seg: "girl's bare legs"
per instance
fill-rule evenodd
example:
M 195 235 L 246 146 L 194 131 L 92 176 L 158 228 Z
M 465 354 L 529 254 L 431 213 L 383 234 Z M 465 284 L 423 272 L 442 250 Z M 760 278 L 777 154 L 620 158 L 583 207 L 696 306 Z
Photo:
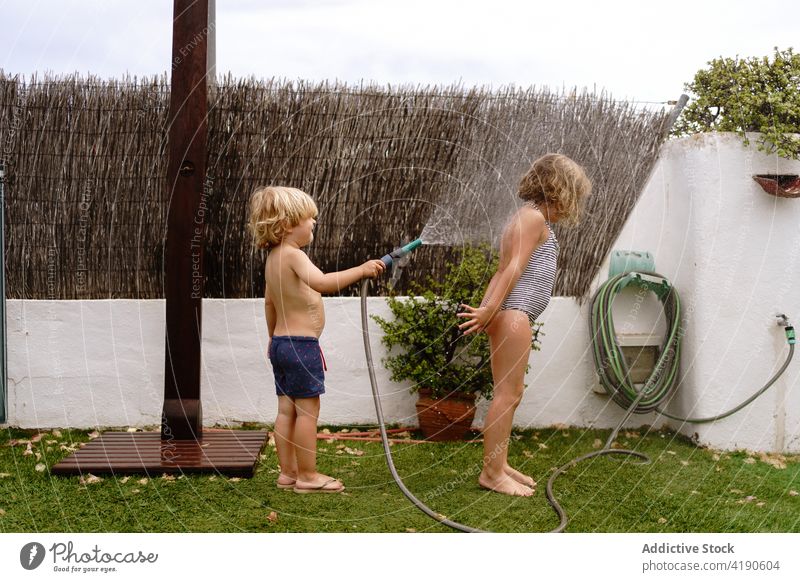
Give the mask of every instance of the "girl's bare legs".
M 498 312 L 486 330 L 489 335 L 492 371 L 494 383 L 494 395 L 487 414 L 483 430 L 484 440 L 484 464 L 479 480 L 481 486 L 508 495 L 530 496 L 534 490 L 519 481 L 525 476 L 510 468 L 507 462 L 507 450 L 514 413 L 521 400 L 524 387 L 524 375 L 530 353 L 532 335 L 527 315 L 519 310 L 503 310 Z
M 296 418 L 295 405 L 290 397 L 282 395 L 278 397 L 278 414 L 275 423 L 274 437 L 281 473 L 278 478 L 278 484 L 289 485 L 293 483 L 297 477 L 297 464 L 293 435 Z
M 294 435 L 295 450 L 298 470 L 296 488 L 318 488 L 324 485 L 324 489 L 329 490 L 342 489 L 343 485 L 337 480 L 331 481 L 332 477 L 316 472 L 316 465 L 317 423 L 320 407 L 320 400 L 318 396 L 311 398 L 296 398 L 294 402 L 297 417 L 295 422 Z

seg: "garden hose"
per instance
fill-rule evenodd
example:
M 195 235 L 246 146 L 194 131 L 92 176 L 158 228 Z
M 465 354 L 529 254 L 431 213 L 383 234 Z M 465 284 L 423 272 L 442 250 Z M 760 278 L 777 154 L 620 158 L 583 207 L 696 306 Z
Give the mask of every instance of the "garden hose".
M 703 423 L 722 419 L 737 412 L 752 402 L 767 390 L 785 370 L 793 357 L 795 340 L 794 328 L 783 318 L 789 353 L 783 365 L 767 384 L 742 403 L 729 411 L 712 417 L 691 419 L 674 416 L 663 411 L 659 406 L 675 388 L 679 368 L 680 342 L 682 335 L 680 331 L 680 300 L 677 293 L 664 277 L 652 272 L 626 272 L 612 277 L 600 287 L 593 298 L 589 311 L 589 320 L 595 364 L 601 384 L 615 402 L 626 409 L 626 413 L 613 431 L 602 449 L 576 458 L 554 472 L 547 483 L 547 499 L 560 517 L 560 526 L 553 532 L 562 532 L 568 523 L 567 516 L 553 495 L 553 484 L 556 478 L 569 468 L 584 460 L 606 454 L 618 454 L 636 456 L 644 460 L 644 464 L 651 462 L 648 456 L 635 451 L 611 448 L 619 431 L 633 413 L 644 413 L 652 411 L 682 422 Z M 667 319 L 668 330 L 653 372 L 641 389 L 637 389 L 631 380 L 628 366 L 616 338 L 611 308 L 615 296 L 630 283 L 654 291 L 662 303 Z
M 387 434 L 375 374 L 368 329 L 367 301 L 370 279 L 364 279 L 361 288 L 361 308 L 362 330 L 367 365 L 380 433 L 386 461 L 391 474 L 397 485 L 410 502 L 427 515 L 441 524 L 462 532 L 471 533 L 478 533 L 483 531 L 448 519 L 444 516 L 434 511 L 417 498 L 404 484 L 394 465 Z
M 436 512 L 419 500 L 407 487 L 397 471 L 393 461 L 384 419 L 375 373 L 368 328 L 367 300 L 369 289 L 370 279 L 364 279 L 361 288 L 361 309 L 362 331 L 368 372 L 384 454 L 389 470 L 395 482 L 401 491 L 411 503 L 424 513 L 436 521 L 455 530 L 467 533 L 487 533 L 486 531 L 453 521 Z M 593 452 L 575 459 L 558 469 L 550 478 L 547 485 L 547 499 L 556 512 L 560 520 L 560 525 L 549 533 L 563 532 L 568 522 L 566 514 L 553 495 L 552 488 L 556 478 L 565 472 L 572 466 L 583 460 L 597 456 L 615 454 L 638 456 L 648 462 L 650 461 L 643 453 L 627 450 L 610 448 L 623 424 L 632 413 L 633 405 L 628 413 L 613 432 L 602 450 Z
M 661 276 L 654 273 L 639 273 L 627 272 L 611 277 L 596 292 L 589 309 L 589 324 L 595 365 L 601 385 L 617 404 L 626 409 L 638 397 L 639 402 L 633 413 L 644 413 L 652 411 L 673 390 L 679 369 L 681 342 L 679 332 L 681 316 L 681 306 L 678 294 Z M 667 333 L 653 372 L 641 390 L 637 389 L 630 378 L 628 366 L 616 338 L 611 309 L 616 295 L 630 284 L 654 290 L 662 303 L 667 319 Z M 654 277 L 661 278 L 661 283 L 654 283 Z
M 644 395 L 643 391 L 631 404 L 628 408 L 623 418 L 612 432 L 601 450 L 595 451 L 586 454 L 575 458 L 564 465 L 556 469 L 549 479 L 546 488 L 546 498 L 555 511 L 558 516 L 560 521 L 559 526 L 549 533 L 560 533 L 564 531 L 568 523 L 568 519 L 566 513 L 558 502 L 553 491 L 553 486 L 556 479 L 570 468 L 585 460 L 599 456 L 606 455 L 617 455 L 634 456 L 642 459 L 642 462 L 637 464 L 647 464 L 651 462 L 648 456 L 639 452 L 627 449 L 616 449 L 611 447 L 623 425 L 631 415 L 641 399 Z
M 592 341 L 592 351 L 600 383 L 613 400 L 625 409 L 635 400 L 640 399 L 633 412 L 638 414 L 654 411 L 674 420 L 696 424 L 712 422 L 728 417 L 742 409 L 764 393 L 783 374 L 793 357 L 795 340 L 795 330 L 784 317 L 779 324 L 784 326 L 789 349 L 787 357 L 780 369 L 764 386 L 736 407 L 714 416 L 702 418 L 686 418 L 673 415 L 664 411 L 661 405 L 675 389 L 679 370 L 682 331 L 680 327 L 681 308 L 678 294 L 663 276 L 656 273 L 627 272 L 612 277 L 600 287 L 593 298 L 589 312 L 589 323 Z M 667 320 L 667 333 L 653 372 L 641 389 L 637 389 L 630 378 L 628 366 L 616 338 L 611 308 L 614 299 L 621 290 L 631 284 L 651 290 L 656 293 L 663 305 Z
M 680 300 L 677 293 L 665 278 L 655 273 L 628 273 L 615 275 L 600 287 L 592 300 L 589 315 L 593 352 L 601 384 L 616 402 L 626 409 L 625 415 L 613 430 L 602 449 L 577 457 L 555 470 L 549 479 L 546 488 L 546 497 L 561 522 L 550 533 L 563 532 L 568 524 L 567 515 L 556 499 L 552 488 L 556 479 L 570 468 L 585 460 L 604 455 L 619 455 L 639 457 L 644 465 L 651 461 L 647 455 L 633 450 L 611 448 L 619 432 L 632 414 L 654 411 L 676 420 L 694 423 L 712 422 L 729 416 L 742 409 L 766 391 L 785 370 L 793 357 L 795 340 L 794 327 L 783 324 L 790 349 L 786 361 L 765 386 L 735 408 L 713 417 L 696 419 L 681 418 L 663 412 L 658 406 L 673 390 L 678 372 L 680 349 Z M 637 390 L 630 378 L 629 370 L 616 339 L 611 309 L 614 297 L 631 282 L 654 291 L 662 302 L 668 321 L 668 332 L 654 371 L 641 389 Z M 416 498 L 405 485 L 394 466 L 380 400 L 368 332 L 367 298 L 370 280 L 364 279 L 361 289 L 361 309 L 362 331 L 369 377 L 386 461 L 393 479 L 410 502 L 435 521 L 458 531 L 470 533 L 486 532 L 451 520 L 436 512 Z

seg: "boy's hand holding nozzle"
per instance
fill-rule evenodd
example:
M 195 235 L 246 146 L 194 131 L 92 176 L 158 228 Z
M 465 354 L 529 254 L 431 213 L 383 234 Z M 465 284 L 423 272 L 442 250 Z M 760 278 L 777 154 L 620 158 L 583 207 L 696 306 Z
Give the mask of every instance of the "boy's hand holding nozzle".
M 390 253 L 378 260 L 371 260 L 364 263 L 361 267 L 364 273 L 363 277 L 375 278 L 384 272 L 388 267 L 393 265 L 395 261 L 399 261 L 405 257 L 413 250 L 422 244 L 422 239 L 416 239 L 410 243 L 395 249 Z
M 378 259 L 374 259 L 366 262 L 361 265 L 361 268 L 363 273 L 362 278 L 375 278 L 379 276 L 383 273 L 386 268 L 386 266 L 382 260 Z

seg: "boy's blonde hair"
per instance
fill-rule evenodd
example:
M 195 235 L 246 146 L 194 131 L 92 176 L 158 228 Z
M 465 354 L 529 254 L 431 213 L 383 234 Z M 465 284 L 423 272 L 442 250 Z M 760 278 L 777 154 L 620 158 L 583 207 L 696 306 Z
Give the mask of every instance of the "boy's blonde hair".
M 519 196 L 522 200 L 544 203 L 557 210 L 563 221 L 569 225 L 574 225 L 578 223 L 582 209 L 581 201 L 590 193 L 592 185 L 583 168 L 567 156 L 560 154 L 546 154 L 533 162 L 531 167 L 521 180 L 519 188 Z
M 280 244 L 289 229 L 298 225 L 302 219 L 310 218 L 316 218 L 318 214 L 318 209 L 314 201 L 308 194 L 296 188 L 277 186 L 258 187 L 250 197 L 250 212 L 248 228 L 253 238 L 254 245 L 258 248 L 270 248 Z

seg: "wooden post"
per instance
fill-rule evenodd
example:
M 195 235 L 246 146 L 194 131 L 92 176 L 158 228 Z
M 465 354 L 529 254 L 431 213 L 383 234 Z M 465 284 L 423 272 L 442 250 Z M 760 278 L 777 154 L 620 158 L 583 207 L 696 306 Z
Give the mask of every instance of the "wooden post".
M 165 264 L 166 338 L 164 401 L 161 432 L 106 432 L 52 467 L 51 474 L 66 475 L 93 473 L 144 473 L 154 477 L 162 474 L 211 472 L 247 477 L 253 477 L 256 464 L 267 437 L 267 431 L 209 430 L 203 435 L 200 397 L 203 277 L 203 254 L 205 238 L 205 219 L 211 187 L 206 181 L 207 109 L 207 85 L 212 81 L 205 71 L 214 72 L 213 55 L 207 58 L 207 42 L 213 44 L 214 25 L 213 20 L 214 0 L 174 0 L 172 80 L 170 101 L 169 152 L 167 179 L 169 206 Z M 209 27 L 209 5 L 212 23 Z
M 207 80 L 208 0 L 174 0 L 171 92 L 168 136 L 169 156 L 167 175 L 167 193 L 169 200 L 165 265 L 166 324 L 165 378 L 161 439 L 202 439 L 202 411 L 200 394 L 203 276 L 203 255 L 205 235 L 204 216 L 208 191 L 205 187 L 207 131 Z

